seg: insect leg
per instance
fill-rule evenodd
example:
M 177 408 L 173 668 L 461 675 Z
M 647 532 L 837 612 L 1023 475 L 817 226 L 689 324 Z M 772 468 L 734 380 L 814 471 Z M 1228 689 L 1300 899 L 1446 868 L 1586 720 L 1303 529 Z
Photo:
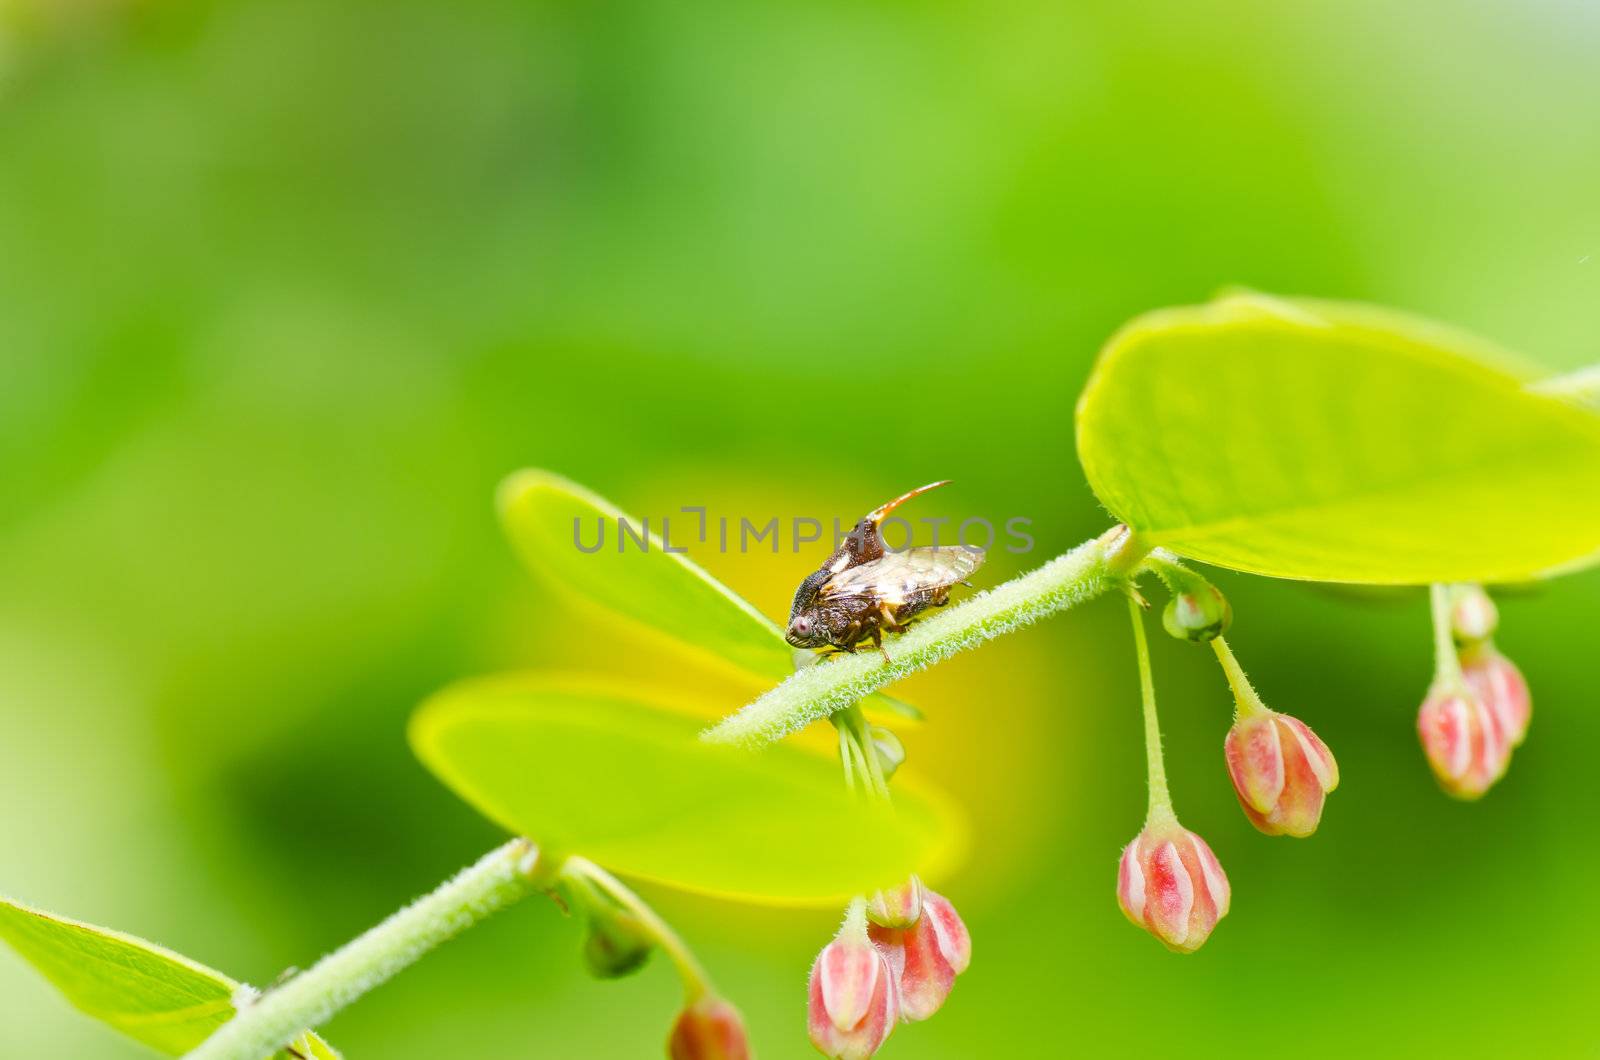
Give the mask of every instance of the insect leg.
M 870 635 L 877 649 L 882 656 L 886 664 L 892 662 L 891 658 L 883 647 L 881 634 L 878 622 L 870 624 Z
M 864 634 L 861 619 L 853 619 L 835 643 L 836 647 L 851 654 L 855 653 L 855 646 Z

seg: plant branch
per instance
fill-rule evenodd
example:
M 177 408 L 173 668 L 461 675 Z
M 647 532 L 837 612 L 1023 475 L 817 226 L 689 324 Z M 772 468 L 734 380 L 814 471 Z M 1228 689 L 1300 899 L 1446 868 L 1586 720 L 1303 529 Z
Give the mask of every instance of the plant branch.
M 839 656 L 804 669 L 706 731 L 702 737 L 712 742 L 756 746 L 776 741 L 812 722 L 849 707 L 876 690 L 956 654 L 1087 601 L 1120 583 L 1145 554 L 1123 526 L 1082 544 L 1033 571 L 919 621 L 889 646 L 892 661 L 885 663 L 877 653 Z
M 537 864 L 535 847 L 520 838 L 499 847 L 431 892 L 326 957 L 304 972 L 245 1007 L 189 1055 L 189 1060 L 262 1060 L 307 1030 L 314 1028 L 433 949 L 483 919 L 543 887 L 539 874 L 529 867 Z

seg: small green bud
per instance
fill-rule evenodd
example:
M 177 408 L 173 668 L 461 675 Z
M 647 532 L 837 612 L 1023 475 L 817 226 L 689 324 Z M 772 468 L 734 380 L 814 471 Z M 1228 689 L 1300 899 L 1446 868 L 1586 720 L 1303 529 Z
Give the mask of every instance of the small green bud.
M 644 964 L 655 945 L 654 936 L 636 915 L 601 889 L 582 873 L 566 873 L 561 877 L 559 891 L 566 907 L 586 920 L 586 932 L 581 953 L 586 968 L 595 977 L 604 979 L 617 978 L 631 974 Z
M 1222 635 L 1230 627 L 1232 619 L 1231 606 L 1220 591 L 1208 583 L 1201 582 L 1182 591 L 1174 593 L 1163 611 L 1163 626 L 1170 635 L 1177 639 L 1195 642 L 1208 642 Z
M 634 918 L 624 912 L 618 911 L 613 913 L 591 916 L 582 952 L 585 965 L 591 974 L 602 979 L 620 978 L 636 971 L 646 962 L 653 948 L 653 943 Z
M 893 732 L 881 726 L 873 725 L 869 727 L 870 744 L 879 764 L 884 779 L 888 780 L 906 760 L 906 753 L 903 745 Z

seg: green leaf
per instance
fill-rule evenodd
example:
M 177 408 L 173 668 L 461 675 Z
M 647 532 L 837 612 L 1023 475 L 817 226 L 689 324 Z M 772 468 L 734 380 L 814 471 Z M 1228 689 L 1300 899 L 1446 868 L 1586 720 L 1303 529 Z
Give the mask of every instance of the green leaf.
M 188 1052 L 234 1015 L 236 1000 L 254 996 L 250 989 L 223 974 L 141 938 L 60 917 L 0 897 L 0 936 L 56 987 L 76 1008 L 159 1052 L 174 1056 Z M 318 1037 L 309 1032 L 290 1046 L 302 1057 L 338 1060 L 339 1054 Z M 296 1055 L 285 1051 L 279 1057 Z
M 1149 542 L 1197 560 L 1276 577 L 1375 584 L 1519 580 L 1578 565 L 1600 552 L 1600 418 L 1567 402 L 1529 391 L 1504 354 L 1445 327 L 1368 306 L 1236 294 L 1205 306 L 1163 310 L 1138 318 L 1111 339 L 1078 405 L 1078 450 L 1089 482 L 1105 506 Z
M 1530 385 L 1529 389 L 1548 396 L 1559 398 L 1600 413 L 1600 365 L 1592 365 L 1565 375 L 1544 379 Z
M 660 525 L 627 516 L 605 499 L 568 480 L 545 471 L 529 469 L 510 475 L 499 488 L 498 503 L 504 529 L 521 561 L 536 576 L 582 601 L 629 619 L 678 642 L 686 650 L 707 653 L 764 678 L 782 678 L 796 670 L 796 655 L 776 624 L 682 553 L 665 551 L 685 547 L 688 537 L 663 542 Z M 917 720 L 922 716 L 915 708 L 883 695 L 873 695 L 863 706 Z M 620 519 L 647 541 L 648 549 L 618 530 Z M 599 523 L 605 525 L 603 546 L 595 550 Z
M 452 790 L 498 824 L 560 853 L 583 855 L 620 873 L 705 893 L 778 904 L 836 904 L 855 894 L 904 879 L 913 872 L 936 876 L 951 865 L 965 832 L 950 803 L 902 772 L 896 773 L 892 814 L 852 797 L 834 758 L 785 743 L 758 753 L 700 741 L 701 718 L 651 701 L 648 691 L 534 674 L 502 676 L 459 683 L 431 698 L 414 716 L 410 736 L 418 757 Z

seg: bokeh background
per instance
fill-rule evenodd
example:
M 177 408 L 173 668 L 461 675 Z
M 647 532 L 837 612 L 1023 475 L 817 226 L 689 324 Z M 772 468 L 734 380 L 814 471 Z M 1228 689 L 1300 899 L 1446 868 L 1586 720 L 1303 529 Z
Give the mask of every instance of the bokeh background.
M 335 946 L 492 844 L 498 836 L 415 764 L 402 733 L 412 706 L 452 678 L 527 664 L 633 670 L 739 705 L 751 690 L 686 668 L 619 630 L 573 625 L 516 567 L 493 522 L 492 488 L 519 465 L 555 468 L 642 514 L 705 503 L 714 511 L 853 517 L 900 489 L 940 476 L 958 480 L 916 513 L 1032 517 L 1038 553 L 992 560 L 996 580 L 1106 526 L 1073 458 L 1072 406 L 1098 345 L 1127 316 L 1233 285 L 1384 302 L 1474 328 L 1556 371 L 1600 359 L 1600 7 L 1582 0 L 1481 3 L 821 3 L 23 2 L 3 0 L 0 20 L 0 890 L 45 907 L 148 936 L 258 984 Z M 1411 727 L 1430 669 L 1426 606 L 1220 574 L 1238 612 L 1233 643 L 1270 703 L 1310 720 L 1338 753 L 1344 780 L 1314 841 L 1265 839 L 1237 811 L 1221 762 L 1229 699 L 1208 654 L 1158 637 L 1155 658 L 1178 810 L 1215 848 L 1234 882 L 1234 910 L 1200 954 L 1177 958 L 1124 922 L 1112 899 L 1116 855 L 1143 817 L 1142 750 L 1132 649 L 1120 605 L 1104 602 L 963 657 L 900 687 L 932 720 L 906 738 L 913 761 L 964 801 L 976 824 L 971 862 L 940 885 L 968 915 L 978 956 L 937 1019 L 898 1031 L 883 1055 L 930 1058 L 1185 1055 L 1600 1055 L 1593 1017 L 1596 844 L 1594 665 L 1600 573 L 1504 600 L 1501 644 L 1532 680 L 1536 721 L 1507 778 L 1478 806 L 1447 801 L 1429 779 Z M 678 997 L 664 964 L 620 984 L 593 983 L 578 970 L 578 926 L 531 901 L 446 948 L 338 1017 L 326 1031 L 351 1057 L 656 1057 Z M 748 1015 L 761 1057 L 804 1057 L 804 972 L 838 913 L 747 908 L 651 890 Z M 138 1050 L 69 1010 L 19 959 L 0 952 L 0 1055 L 113 1059 Z M 775 617 L 814 555 L 699 556 Z

